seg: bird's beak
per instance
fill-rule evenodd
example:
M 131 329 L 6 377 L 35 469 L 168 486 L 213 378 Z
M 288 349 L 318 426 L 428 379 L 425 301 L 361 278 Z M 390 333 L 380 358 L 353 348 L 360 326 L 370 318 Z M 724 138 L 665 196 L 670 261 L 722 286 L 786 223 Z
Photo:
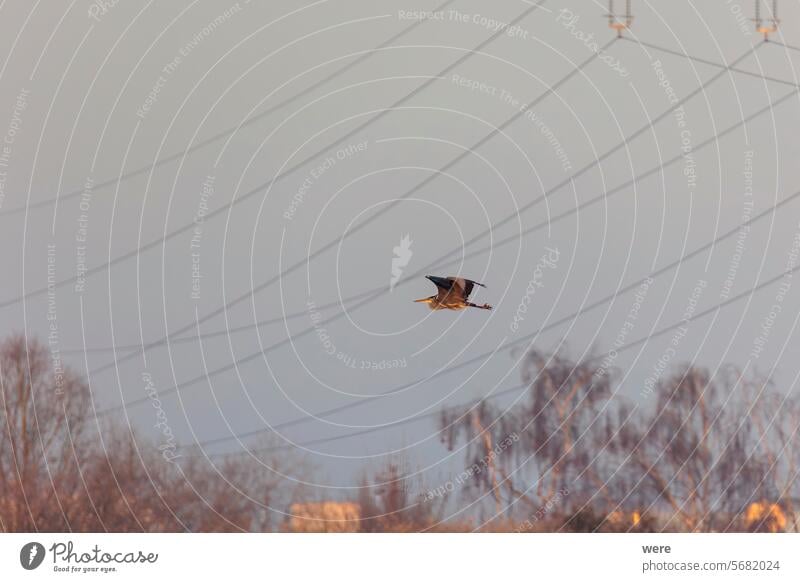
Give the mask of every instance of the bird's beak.
M 419 299 L 413 301 L 415 302 L 428 302 L 429 300 L 429 298 L 423 298 Z

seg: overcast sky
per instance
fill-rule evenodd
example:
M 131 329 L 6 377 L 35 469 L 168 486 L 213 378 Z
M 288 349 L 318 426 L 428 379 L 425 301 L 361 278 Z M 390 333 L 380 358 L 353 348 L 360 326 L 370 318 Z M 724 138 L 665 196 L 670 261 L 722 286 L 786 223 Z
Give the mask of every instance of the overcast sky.
M 358 402 L 346 411 L 279 430 L 276 440 L 300 443 L 375 427 L 492 394 L 520 384 L 517 346 L 584 357 L 618 348 L 708 310 L 778 275 L 797 261 L 800 203 L 795 200 L 638 287 L 539 334 L 541 329 L 657 271 L 800 190 L 797 132 L 800 102 L 793 93 L 800 54 L 777 43 L 800 46 L 800 3 L 780 1 L 781 28 L 767 45 L 752 30 L 753 2 L 634 1 L 633 28 L 598 56 L 598 49 L 612 41 L 604 2 L 550 0 L 510 27 L 532 2 L 453 0 L 438 14 L 436 2 L 321 1 L 117 3 L 107 8 L 82 0 L 56 7 L 17 1 L 2 4 L 0 86 L 0 235 L 3 249 L 2 326 L 51 342 L 53 355 L 89 378 L 98 411 L 145 398 L 116 417 L 156 443 L 160 438 L 142 374 L 150 374 L 173 432 L 183 444 L 248 432 Z M 623 371 L 621 393 L 646 406 L 641 388 L 674 366 L 690 361 L 717 371 L 724 364 L 755 367 L 787 391 L 795 387 L 800 278 L 786 277 L 737 302 L 615 355 L 612 364 Z M 433 421 L 424 420 L 310 447 L 320 487 L 354 485 L 365 462 L 374 465 L 401 450 L 414 466 L 437 473 L 454 462 L 439 444 Z M 422 274 L 459 274 L 483 282 L 473 301 L 494 304 L 494 311 L 434 312 L 412 301 L 436 291 Z M 169 334 L 171 340 L 142 352 L 110 348 L 159 341 Z M 235 439 L 209 447 L 209 453 L 241 450 Z M 399 276 L 391 287 L 394 247 L 400 247 Z M 417 22 L 417 26 L 373 54 L 367 53 Z M 507 407 L 523 394 L 514 391 L 496 401 Z M 713 65 L 738 60 L 735 73 Z M 176 397 L 173 386 L 189 382 Z

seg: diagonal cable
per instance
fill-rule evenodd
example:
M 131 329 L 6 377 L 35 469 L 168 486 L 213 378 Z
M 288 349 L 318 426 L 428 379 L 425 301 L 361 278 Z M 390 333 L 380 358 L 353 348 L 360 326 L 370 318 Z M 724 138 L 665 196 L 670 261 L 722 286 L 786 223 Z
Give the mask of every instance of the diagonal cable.
M 376 53 L 390 46 L 396 41 L 403 37 L 422 24 L 425 20 L 418 20 L 373 48 L 367 51 L 300 91 L 269 107 L 263 111 L 246 119 L 238 125 L 219 132 L 199 142 L 192 146 L 159 159 L 154 162 L 124 173 L 117 177 L 96 183 L 93 187 L 93 191 L 97 191 L 143 174 L 198 151 L 237 132 L 242 128 L 249 126 L 291 103 L 305 96 L 359 65 Z M 16 207 L 0 212 L 0 218 L 7 215 L 15 215 L 31 209 L 36 209 L 52 205 L 57 201 L 64 201 L 81 196 L 85 190 L 79 189 L 58 197 L 52 198 L 25 206 Z M 447 0 L 432 10 L 441 11 L 456 0 Z
M 434 82 L 464 62 L 507 31 L 501 28 L 437 74 L 420 84 L 416 88 L 381 111 L 303 159 L 276 175 L 268 181 L 250 190 L 226 205 L 208 212 L 205 216 L 205 221 L 221 215 L 235 206 L 273 186 L 299 169 L 318 159 L 325 152 L 337 147 L 387 115 L 423 91 Z M 88 277 L 107 270 L 119 263 L 138 256 L 142 253 L 161 246 L 166 242 L 184 233 L 191 231 L 196 225 L 192 221 L 164 235 L 104 263 L 86 270 L 82 276 Z M 23 294 L 17 297 L 0 302 L 1 309 L 25 300 L 45 294 L 50 287 L 58 288 L 75 283 L 78 279 L 77 275 L 56 282 L 51 286 L 45 286 Z M 515 25 L 548 0 L 541 0 L 536 4 L 530 6 L 509 23 L 509 27 Z M 356 230 L 360 229 L 389 208 L 387 207 L 360 224 Z M 332 241 L 314 254 L 315 255 L 335 246 L 336 242 Z M 222 312 L 225 308 L 219 308 L 206 317 L 212 317 Z M 280 278 L 280 274 L 270 280 L 271 285 Z M 247 298 L 243 295 L 232 303 L 234 304 Z M 183 330 L 193 328 L 194 322 Z M 295 263 L 295 268 L 304 263 Z

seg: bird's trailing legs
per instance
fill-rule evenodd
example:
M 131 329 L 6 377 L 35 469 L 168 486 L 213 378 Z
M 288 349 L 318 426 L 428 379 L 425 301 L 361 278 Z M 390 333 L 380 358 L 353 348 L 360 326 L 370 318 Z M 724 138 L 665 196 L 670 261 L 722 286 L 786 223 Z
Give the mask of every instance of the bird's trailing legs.
M 470 302 L 466 302 L 466 306 L 473 307 L 477 308 L 490 310 L 494 308 L 492 306 L 488 304 L 478 305 Z

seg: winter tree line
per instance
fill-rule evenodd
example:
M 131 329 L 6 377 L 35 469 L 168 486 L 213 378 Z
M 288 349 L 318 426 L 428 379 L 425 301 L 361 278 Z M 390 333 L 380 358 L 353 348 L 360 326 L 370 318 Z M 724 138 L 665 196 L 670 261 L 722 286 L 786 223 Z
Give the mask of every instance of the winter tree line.
M 427 484 L 412 467 L 413 459 L 395 458 L 359 477 L 350 495 L 330 499 L 302 483 L 312 480 L 314 466 L 306 459 L 290 452 L 259 452 L 210 458 L 197 449 L 167 456 L 127 426 L 99 418 L 87 382 L 67 367 L 55 373 L 46 346 L 17 334 L 0 343 L 0 531 L 150 531 L 504 531 L 523 532 L 730 531 L 798 531 L 798 434 L 800 402 L 791 389 L 775 387 L 769 379 L 729 367 L 713 372 L 697 367 L 676 367 L 661 377 L 650 392 L 623 398 L 619 373 L 592 359 L 577 362 L 564 355 L 531 351 L 524 355 L 521 374 L 527 391 L 513 405 L 503 407 L 487 401 L 443 409 L 437 427 L 444 447 L 458 460 L 450 478 Z

